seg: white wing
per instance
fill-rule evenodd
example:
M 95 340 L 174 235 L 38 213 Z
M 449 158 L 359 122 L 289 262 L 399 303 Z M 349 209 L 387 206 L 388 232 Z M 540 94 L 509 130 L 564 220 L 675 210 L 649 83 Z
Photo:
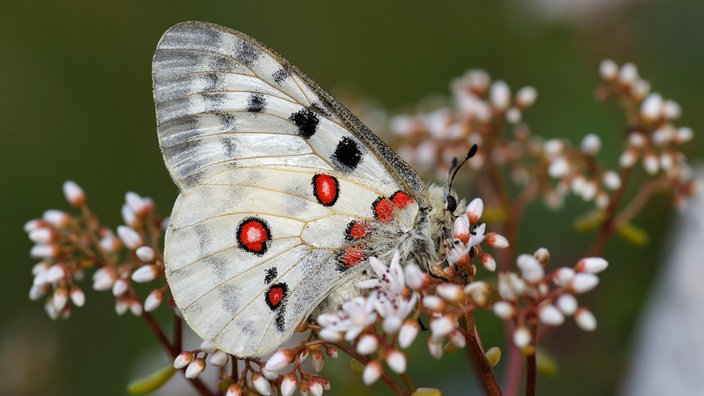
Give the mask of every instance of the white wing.
M 160 40 L 153 60 L 153 77 L 159 139 L 167 168 L 182 192 L 174 206 L 165 246 L 166 275 L 175 300 L 189 325 L 203 338 L 213 339 L 221 349 L 239 356 L 261 355 L 274 349 L 289 337 L 296 326 L 337 286 L 359 274 L 369 250 L 364 242 L 375 236 L 376 224 L 383 223 L 401 231 L 410 228 L 419 208 L 413 199 L 426 192 L 418 176 L 341 105 L 293 66 L 254 39 L 235 31 L 202 22 L 186 22 L 170 28 Z

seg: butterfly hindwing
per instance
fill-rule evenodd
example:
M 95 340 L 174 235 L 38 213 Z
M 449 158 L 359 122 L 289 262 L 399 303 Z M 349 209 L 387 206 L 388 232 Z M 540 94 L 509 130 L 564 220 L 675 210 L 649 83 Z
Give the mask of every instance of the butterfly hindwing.
M 181 191 L 173 211 L 165 245 L 166 274 L 175 300 L 189 325 L 202 337 L 214 340 L 221 349 L 239 356 L 261 355 L 275 348 L 290 336 L 296 326 L 336 287 L 358 276 L 368 250 L 361 245 L 372 234 L 377 222 L 391 223 L 394 208 L 406 207 L 413 219 L 418 208 L 413 198 L 425 191 L 416 174 L 331 96 L 271 50 L 244 34 L 211 24 L 188 21 L 170 28 L 162 37 L 154 57 L 153 77 L 159 139 L 166 166 Z

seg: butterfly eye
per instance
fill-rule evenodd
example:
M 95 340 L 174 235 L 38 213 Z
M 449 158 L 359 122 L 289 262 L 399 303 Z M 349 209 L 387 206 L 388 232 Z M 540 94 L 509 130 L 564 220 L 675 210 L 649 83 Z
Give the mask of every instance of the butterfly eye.
M 445 209 L 450 212 L 454 212 L 456 210 L 457 206 L 457 200 L 451 195 L 447 195 L 445 199 Z

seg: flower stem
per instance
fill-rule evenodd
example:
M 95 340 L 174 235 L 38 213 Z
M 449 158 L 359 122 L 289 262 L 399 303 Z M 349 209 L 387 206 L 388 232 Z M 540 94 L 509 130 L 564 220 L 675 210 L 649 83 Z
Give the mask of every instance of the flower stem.
M 473 362 L 477 373 L 479 374 L 481 382 L 487 395 L 494 396 L 503 395 L 497 382 L 492 369 L 487 359 L 481 343 L 472 312 L 468 312 L 465 316 L 465 328 L 463 332 L 468 346 L 467 351 L 469 359 Z

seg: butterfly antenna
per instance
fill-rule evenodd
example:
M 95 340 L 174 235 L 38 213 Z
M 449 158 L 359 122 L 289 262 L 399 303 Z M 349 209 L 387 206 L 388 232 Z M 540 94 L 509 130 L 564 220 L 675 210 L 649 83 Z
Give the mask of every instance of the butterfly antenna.
M 456 156 L 453 160 L 448 174 L 449 181 L 448 186 L 451 186 L 454 180 L 454 179 L 458 172 L 465 163 L 477 153 L 478 149 L 477 144 L 473 144 L 463 161 L 457 167 L 457 161 Z M 450 178 L 450 173 L 452 174 Z M 454 172 L 452 172 L 453 170 L 454 168 Z

